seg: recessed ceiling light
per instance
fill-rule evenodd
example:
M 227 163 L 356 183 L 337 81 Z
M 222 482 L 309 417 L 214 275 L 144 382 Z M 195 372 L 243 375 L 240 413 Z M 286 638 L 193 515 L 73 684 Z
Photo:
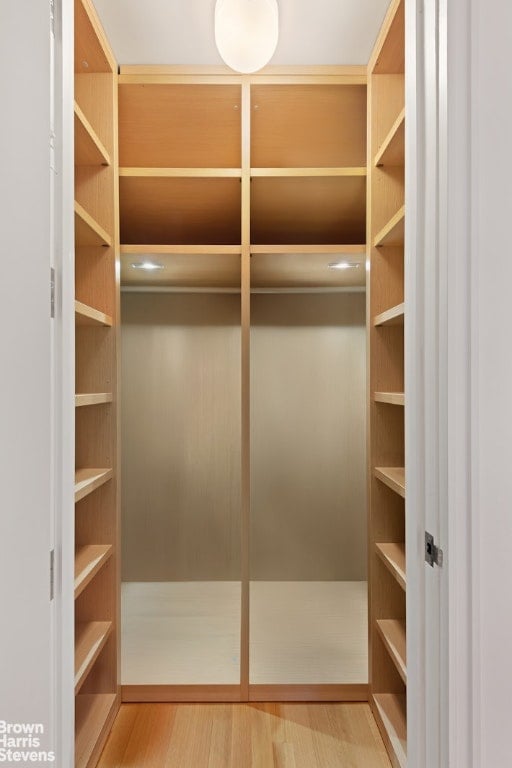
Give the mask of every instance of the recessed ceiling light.
M 149 261 L 140 262 L 132 263 L 131 266 L 133 269 L 137 269 L 150 271 L 164 269 L 163 265 L 153 262 Z
M 358 268 L 361 266 L 360 262 L 339 261 L 330 263 L 329 263 L 328 267 L 331 269 L 345 270 L 346 269 Z

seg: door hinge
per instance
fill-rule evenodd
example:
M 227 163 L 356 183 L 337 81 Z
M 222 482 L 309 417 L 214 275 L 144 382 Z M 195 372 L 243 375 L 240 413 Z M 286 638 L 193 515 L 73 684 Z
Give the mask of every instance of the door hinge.
M 435 563 L 439 567 L 443 567 L 443 550 L 436 545 L 433 536 L 429 532 L 425 532 L 425 561 L 433 568 Z
M 55 586 L 55 551 L 52 549 L 50 552 L 50 601 L 54 600 Z
M 50 305 L 51 313 L 51 318 L 55 318 L 55 269 L 51 267 L 50 286 L 50 299 L 51 307 Z

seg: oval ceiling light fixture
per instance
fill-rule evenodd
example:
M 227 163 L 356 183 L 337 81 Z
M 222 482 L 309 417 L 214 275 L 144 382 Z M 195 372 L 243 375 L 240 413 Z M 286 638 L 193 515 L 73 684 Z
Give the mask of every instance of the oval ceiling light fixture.
M 215 8 L 215 39 L 217 48 L 224 62 L 235 71 L 246 74 L 258 71 L 270 61 L 277 47 L 279 28 L 279 16 L 277 0 L 217 0 Z

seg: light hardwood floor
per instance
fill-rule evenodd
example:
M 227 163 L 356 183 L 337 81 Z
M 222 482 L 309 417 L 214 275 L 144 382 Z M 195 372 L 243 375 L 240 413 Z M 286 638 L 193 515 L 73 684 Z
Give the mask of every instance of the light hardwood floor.
M 124 704 L 121 709 L 97 768 L 391 768 L 384 746 L 368 704 L 278 704 Z

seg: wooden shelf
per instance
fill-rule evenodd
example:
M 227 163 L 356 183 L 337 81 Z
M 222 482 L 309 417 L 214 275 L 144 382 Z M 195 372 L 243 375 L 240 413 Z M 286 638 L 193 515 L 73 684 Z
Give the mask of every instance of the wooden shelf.
M 406 568 L 405 545 L 401 543 L 379 543 L 375 545 L 377 553 L 385 565 L 403 589 L 406 590 Z
M 119 176 L 129 178 L 241 178 L 242 174 L 241 168 L 233 168 L 167 167 L 123 167 L 119 169 Z
M 75 220 L 75 244 L 77 247 L 88 246 L 112 246 L 112 239 L 109 235 L 77 201 L 74 202 Z
M 405 406 L 405 396 L 403 392 L 375 392 L 373 396 L 374 403 L 375 402 L 390 404 L 400 406 Z
M 385 311 L 374 317 L 373 321 L 373 325 L 377 327 L 382 326 L 403 325 L 405 312 L 405 304 L 401 303 Z
M 113 397 L 112 393 L 92 393 L 88 394 L 75 394 L 75 407 L 81 407 L 97 405 L 101 404 L 105 404 L 113 402 Z
M 403 108 L 382 144 L 375 158 L 374 162 L 375 166 L 403 166 L 405 161 L 405 108 Z
M 103 739 L 107 734 L 115 713 L 116 703 L 117 698 L 115 694 L 79 694 L 75 701 L 75 720 L 76 726 L 75 749 L 75 768 L 87 768 L 91 763 L 91 759 L 95 754 L 99 757 L 99 751 L 103 744 Z
M 331 243 L 359 244 L 366 241 L 366 178 L 361 176 L 320 177 L 254 177 L 251 184 L 251 239 L 253 244 L 308 244 Z
M 77 694 L 103 648 L 112 630 L 112 622 L 108 621 L 92 621 L 94 622 L 80 623 L 78 624 L 75 631 L 75 694 Z
M 280 177 L 284 178 L 289 177 L 350 177 L 367 176 L 367 166 L 361 166 L 359 167 L 287 167 L 251 168 L 250 173 L 251 177 L 255 178 L 259 177 L 263 178 Z
M 407 761 L 406 756 L 407 731 L 406 718 L 406 696 L 403 694 L 385 693 L 373 694 L 373 699 L 383 727 L 388 738 L 400 768 L 406 768 Z
M 75 165 L 81 166 L 94 165 L 111 165 L 110 156 L 80 107 L 75 100 L 74 107 L 74 126 L 75 148 Z
M 375 237 L 374 242 L 375 247 L 391 246 L 395 247 L 404 245 L 405 206 L 402 206 L 393 216 Z
M 76 470 L 75 475 L 75 502 L 77 502 L 94 491 L 112 478 L 113 474 L 112 469 L 85 468 Z
M 178 244 L 239 245 L 241 241 L 241 184 L 238 178 L 125 177 L 120 178 L 121 239 L 123 243 L 138 244 L 146 243 L 159 244 Z
M 399 74 L 404 73 L 405 65 L 405 49 L 404 45 L 405 33 L 405 3 L 401 0 L 395 0 L 391 3 L 369 63 L 369 71 L 374 74 Z
M 112 318 L 104 313 L 78 301 L 75 301 L 75 321 L 77 325 L 86 325 L 111 327 L 113 324 Z
M 78 549 L 75 555 L 75 572 L 74 593 L 75 599 L 79 596 L 91 581 L 101 569 L 112 553 L 112 545 L 87 545 Z
M 384 644 L 404 683 L 407 683 L 406 656 L 406 623 L 402 620 L 380 619 L 376 623 Z
M 401 467 L 374 467 L 374 476 L 396 493 L 405 499 L 405 469 Z

